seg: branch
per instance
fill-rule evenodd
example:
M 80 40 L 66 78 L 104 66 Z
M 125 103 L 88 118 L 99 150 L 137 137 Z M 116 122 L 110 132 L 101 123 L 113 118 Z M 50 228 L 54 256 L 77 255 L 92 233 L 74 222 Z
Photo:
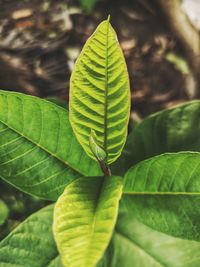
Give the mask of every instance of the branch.
M 187 16 L 182 9 L 181 5 L 181 1 L 177 0 L 157 0 L 157 2 L 162 12 L 166 18 L 169 25 L 172 31 L 178 39 L 181 45 L 188 60 L 188 62 L 196 80 L 196 93 L 197 95 L 197 90 L 200 86 L 200 36 L 198 31 L 192 24 Z

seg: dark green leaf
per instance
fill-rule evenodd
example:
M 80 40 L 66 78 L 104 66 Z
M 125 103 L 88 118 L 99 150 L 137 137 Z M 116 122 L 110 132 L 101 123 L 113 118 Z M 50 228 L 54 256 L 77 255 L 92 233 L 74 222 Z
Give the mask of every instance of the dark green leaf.
M 191 151 L 200 151 L 200 100 L 192 101 L 173 108 L 156 113 L 146 118 L 140 123 L 135 126 L 131 134 L 129 136 L 125 148 L 121 157 L 115 164 L 113 168 L 115 174 L 117 170 L 118 175 L 123 173 L 134 164 L 147 158 L 164 153 L 168 152 Z
M 53 206 L 51 205 L 39 211 L 32 215 L 7 236 L 4 240 L 0 242 L 0 266 L 3 267 L 63 267 L 59 263 L 58 254 L 55 243 L 53 238 L 52 229 L 52 224 Z
M 129 170 L 125 176 L 124 193 L 123 199 L 128 211 L 145 224 L 156 230 L 181 238 L 200 241 L 200 186 L 200 153 L 196 152 L 183 152 L 181 153 L 165 154 L 144 161 L 139 163 Z
M 93 161 L 86 155 L 73 134 L 68 118 L 68 112 L 64 109 L 50 102 L 34 97 L 17 93 L 11 92 L 0 91 L 0 132 L 1 136 L 0 141 L 0 177 L 25 192 L 44 198 L 55 200 L 61 194 L 68 183 L 80 176 L 80 174 L 87 175 L 99 175 L 101 172 L 97 162 Z
M 90 12 L 93 8 L 94 7 L 96 2 L 98 1 L 96 0 L 79 0 L 80 3 L 82 7 L 85 11 Z

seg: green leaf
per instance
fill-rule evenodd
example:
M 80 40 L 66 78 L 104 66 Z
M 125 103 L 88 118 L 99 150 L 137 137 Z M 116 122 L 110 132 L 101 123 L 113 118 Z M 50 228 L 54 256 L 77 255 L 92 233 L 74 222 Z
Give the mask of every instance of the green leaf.
M 105 160 L 106 158 L 106 154 L 104 150 L 98 145 L 98 142 L 95 131 L 91 130 L 91 133 L 89 138 L 89 142 L 91 150 L 96 159 L 100 162 Z
M 121 196 L 122 186 L 122 177 L 110 176 L 108 177 L 85 177 L 76 180 L 67 186 L 63 194 L 61 195 L 56 204 L 54 214 L 54 233 L 59 252 L 60 252 L 62 260 L 64 266 L 71 267 L 94 267 L 98 261 L 102 256 L 110 240 L 115 223 L 118 211 L 118 203 Z
M 11 92 L 0 91 L 0 132 L 1 136 L 0 141 L 0 177 L 21 190 L 30 194 L 43 198 L 55 200 L 61 194 L 68 183 L 80 176 L 80 174 L 87 175 L 100 175 L 101 171 L 97 163 L 89 158 L 78 143 L 72 131 L 68 118 L 68 112 L 64 109 L 50 102 L 34 97 L 17 93 Z
M 66 100 L 61 99 L 57 97 L 53 97 L 49 96 L 50 97 L 46 97 L 45 100 L 49 101 L 65 109 L 68 109 L 68 104 Z
M 131 213 L 143 223 L 154 229 L 173 236 L 180 237 L 184 239 L 188 239 L 200 241 L 200 208 L 200 153 L 194 152 L 184 152 L 180 153 L 166 154 L 149 159 L 138 164 L 129 170 L 125 176 L 124 193 L 123 200 L 129 212 Z
M 97 1 L 98 0 L 79 0 L 80 3 L 83 9 L 87 12 L 91 12 L 95 5 Z
M 6 204 L 0 199 L 0 226 L 4 224 L 7 219 L 9 214 L 9 210 Z
M 128 136 L 127 143 L 121 158 L 116 163 L 116 168 L 118 171 L 119 167 L 124 170 L 123 171 L 128 169 L 134 164 L 138 162 L 153 156 L 168 152 L 191 151 L 200 151 L 200 129 L 199 125 L 200 111 L 200 101 L 198 100 L 196 101 L 191 101 L 173 108 L 156 113 L 144 119 L 141 123 L 137 124 L 130 135 Z M 113 171 L 114 174 L 116 171 Z M 117 173 L 119 174 L 119 170 Z
M 125 176 L 124 188 L 123 190 L 126 194 L 130 193 L 151 194 L 193 194 L 200 194 L 200 153 L 196 152 L 181 152 L 179 153 L 168 153 L 151 158 L 141 162 L 129 169 Z
M 200 243 L 198 242 L 179 239 L 155 231 L 141 223 L 135 218 L 134 213 L 120 212 L 111 243 L 103 257 L 97 266 L 100 267 L 130 267 L 134 266 L 151 267 L 199 267 L 200 263 Z M 27 266 L 34 267 L 62 267 L 53 238 L 51 229 L 53 213 L 53 206 L 52 205 L 43 209 L 32 215 L 24 222 L 20 225 L 6 238 L 0 242 L 0 267 L 23 267 Z
M 70 121 L 75 134 L 78 140 L 86 152 L 91 158 L 96 159 L 91 150 L 89 144 L 89 137 L 92 129 L 96 132 L 99 145 L 106 153 L 106 162 L 109 164 L 115 161 L 120 155 L 126 140 L 130 106 L 130 94 L 128 74 L 126 64 L 114 30 L 108 21 L 103 21 L 86 43 L 76 63 L 71 77 L 70 88 L 70 101 L 69 105 L 70 115 Z
M 61 267 L 59 263 L 58 254 L 55 243 L 53 237 L 52 230 L 52 226 L 53 204 L 39 211 L 32 215 L 21 224 L 13 231 L 2 241 L 0 243 L 0 266 L 3 267 L 48 267 Z
M 200 243 L 195 241 L 190 241 L 177 238 L 155 231 L 143 224 L 134 217 L 134 211 L 131 213 L 121 213 L 118 219 L 117 225 L 114 233 L 110 248 L 106 255 L 107 261 L 104 259 L 105 264 L 100 265 L 97 267 L 131 267 L 135 266 L 142 267 L 200 267 Z
M 190 73 L 190 69 L 188 63 L 186 59 L 174 53 L 170 52 L 165 56 L 167 57 L 165 57 L 167 61 L 168 61 L 174 65 L 175 69 L 181 72 L 181 74 L 186 75 L 188 75 Z

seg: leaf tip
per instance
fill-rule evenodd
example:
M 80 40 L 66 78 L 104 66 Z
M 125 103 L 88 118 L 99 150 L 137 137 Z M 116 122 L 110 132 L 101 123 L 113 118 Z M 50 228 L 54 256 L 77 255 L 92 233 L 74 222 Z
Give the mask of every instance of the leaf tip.
M 110 13 L 107 18 L 107 22 L 110 22 Z

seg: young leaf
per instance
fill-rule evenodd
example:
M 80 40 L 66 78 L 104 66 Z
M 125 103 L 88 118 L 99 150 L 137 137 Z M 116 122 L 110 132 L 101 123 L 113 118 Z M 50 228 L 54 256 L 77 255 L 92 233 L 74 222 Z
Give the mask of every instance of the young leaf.
M 106 157 L 106 153 L 105 152 L 98 144 L 98 142 L 95 131 L 91 130 L 91 133 L 89 138 L 89 142 L 91 150 L 96 159 L 100 162 L 105 161 Z
M 32 215 L 21 224 L 3 240 L 0 243 L 0 266 L 5 267 L 15 266 L 24 267 L 61 267 L 61 265 L 55 265 L 58 255 L 52 232 L 52 224 L 53 206 L 51 205 L 39 211 Z
M 122 186 L 122 177 L 110 176 L 108 177 L 85 177 L 76 180 L 66 187 L 65 191 L 60 197 L 55 205 L 54 218 L 54 226 L 53 226 L 55 238 L 62 260 L 64 266 L 71 267 L 94 267 L 103 254 L 110 240 L 115 223 L 118 211 L 118 203 L 121 196 Z
M 1 136 L 0 141 L 0 177 L 25 192 L 44 198 L 55 200 L 61 194 L 68 183 L 80 176 L 80 173 L 86 175 L 101 174 L 100 168 L 96 162 L 92 160 L 86 155 L 73 134 L 68 118 L 68 112 L 62 108 L 54 104 L 35 97 L 12 92 L 0 91 L 0 132 Z
M 181 153 L 165 154 L 149 159 L 138 164 L 129 170 L 125 176 L 124 195 L 123 200 L 129 212 L 131 213 L 143 223 L 154 229 L 180 238 L 200 241 L 200 212 L 199 208 L 200 202 L 200 153 L 194 152 L 183 152 Z
M 99 144 L 106 153 L 106 163 L 110 164 L 116 160 L 120 155 L 126 139 L 130 107 L 130 94 L 128 74 L 125 61 L 121 49 L 117 40 L 116 34 L 108 20 L 102 22 L 86 43 L 75 65 L 75 68 L 72 74 L 70 84 L 70 121 L 75 134 L 78 140 L 86 152 L 91 158 L 96 159 L 91 150 L 89 143 L 90 131 L 95 130 Z
M 200 151 L 200 130 L 199 126 L 200 108 L 200 100 L 195 100 L 178 106 L 173 108 L 156 113 L 146 118 L 140 123 L 135 126 L 132 132 L 128 137 L 127 142 L 122 156 L 116 163 L 116 171 L 113 169 L 113 173 L 119 173 L 118 166 L 120 166 L 120 169 L 127 170 L 134 164 L 147 158 L 164 153 L 168 152 L 191 151 Z

